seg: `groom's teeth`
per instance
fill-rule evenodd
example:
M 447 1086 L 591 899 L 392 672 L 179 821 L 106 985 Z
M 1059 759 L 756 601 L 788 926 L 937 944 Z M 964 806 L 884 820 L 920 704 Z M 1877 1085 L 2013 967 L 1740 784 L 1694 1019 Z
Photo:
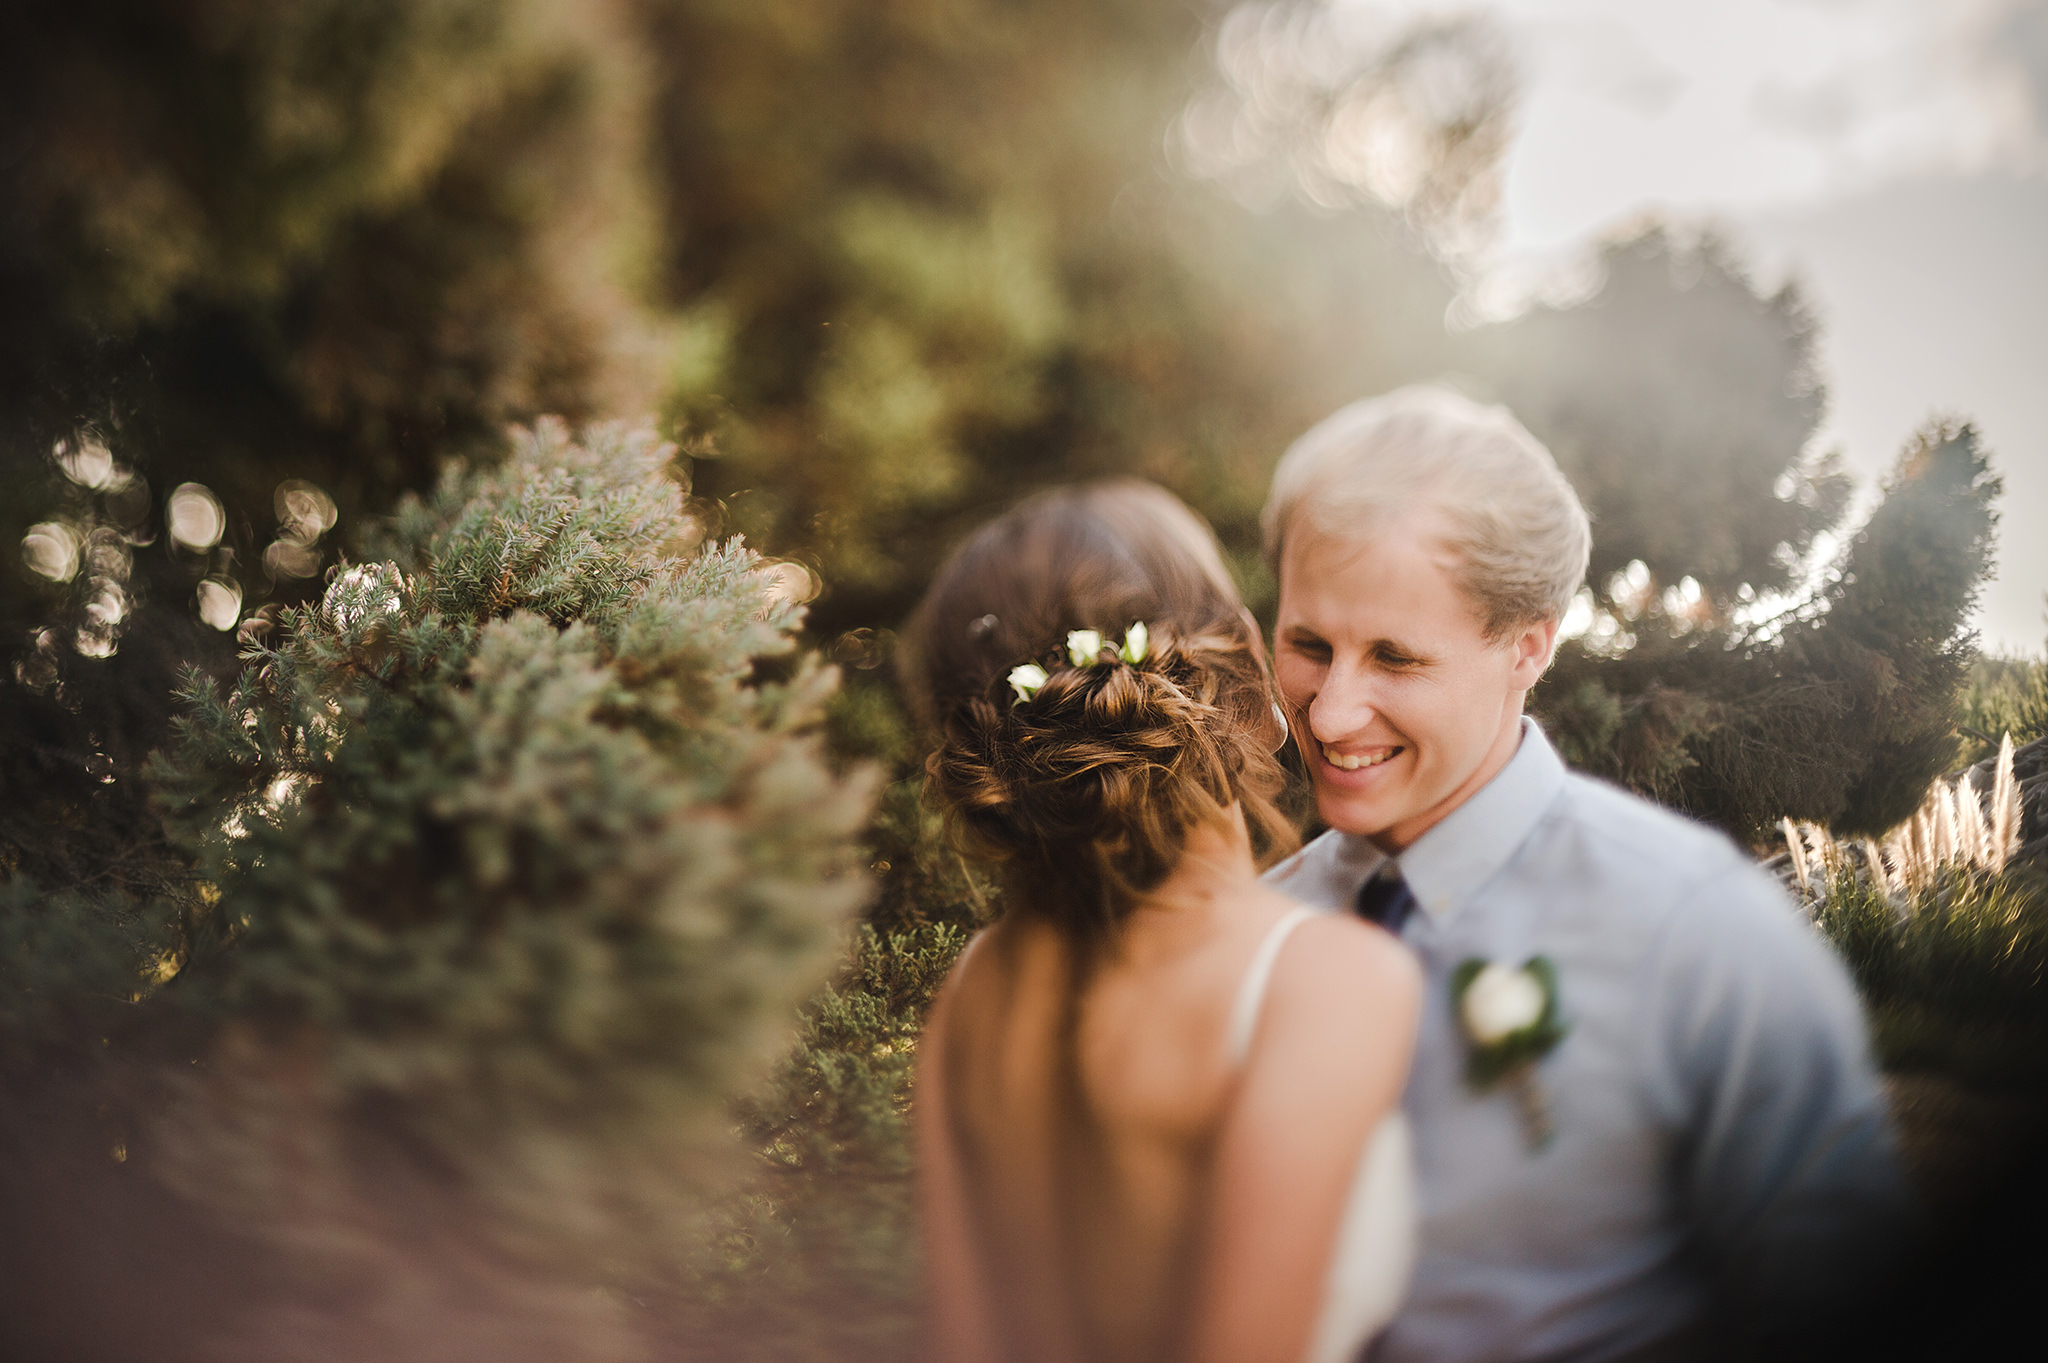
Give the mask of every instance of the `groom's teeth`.
M 1357 770 L 1379 765 L 1392 758 L 1400 750 L 1391 748 L 1376 755 L 1366 756 L 1342 754 L 1323 746 L 1321 750 L 1326 761 L 1342 770 Z

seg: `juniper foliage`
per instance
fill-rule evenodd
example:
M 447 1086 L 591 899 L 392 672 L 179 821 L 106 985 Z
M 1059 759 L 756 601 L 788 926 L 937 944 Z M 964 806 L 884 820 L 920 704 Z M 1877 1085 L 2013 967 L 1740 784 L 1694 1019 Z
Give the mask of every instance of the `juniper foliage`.
M 757 1082 L 787 1045 L 798 1006 L 840 957 L 845 923 L 870 893 L 857 846 L 873 793 L 866 769 L 827 762 L 818 728 L 837 674 L 795 646 L 803 612 L 765 561 L 738 542 L 702 544 L 664 445 L 646 431 L 543 423 L 521 434 L 503 467 L 450 470 L 432 496 L 410 500 L 367 543 L 375 559 L 337 574 L 318 603 L 283 611 L 228 683 L 192 674 L 174 739 L 149 768 L 173 846 L 191 866 L 189 893 L 143 907 L 10 881 L 0 899 L 6 973 L 33 984 L 2 1013 L 15 1052 L 49 1055 L 62 1034 L 125 1014 L 110 1040 L 133 1082 L 116 1094 L 135 1121 L 128 1149 L 205 1218 L 272 1247 L 303 1280 L 347 1279 L 352 1295 L 286 1309 L 252 1289 L 247 1347 L 272 1357 L 310 1309 L 336 1332 L 331 1355 L 427 1356 L 438 1337 L 530 1333 L 507 1357 L 624 1357 L 630 1329 L 591 1287 L 628 1291 L 680 1261 L 707 1196 L 735 1165 L 728 1102 Z
M 736 541 L 695 551 L 667 450 L 648 435 L 608 426 L 576 444 L 558 423 L 530 431 L 502 470 L 451 473 L 431 499 L 409 501 L 373 545 L 386 560 L 342 572 L 319 604 L 283 613 L 278 645 L 256 651 L 231 687 L 194 679 L 190 714 L 152 772 L 174 832 L 218 897 L 188 919 L 190 960 L 172 992 L 182 1004 L 309 1040 L 321 1058 L 317 1096 L 344 1109 L 377 1097 L 425 1150 L 546 1212 L 587 1186 L 626 1201 L 671 1182 L 673 1153 L 716 1128 L 719 1102 L 784 1036 L 784 1019 L 830 961 L 840 924 L 866 893 L 848 857 L 867 805 L 864 777 L 828 778 L 811 732 L 835 677 L 810 656 L 769 682 L 755 670 L 792 653 L 801 607 L 766 595 L 761 560 Z M 549 1154 L 565 1130 L 600 1145 L 561 1169 Z

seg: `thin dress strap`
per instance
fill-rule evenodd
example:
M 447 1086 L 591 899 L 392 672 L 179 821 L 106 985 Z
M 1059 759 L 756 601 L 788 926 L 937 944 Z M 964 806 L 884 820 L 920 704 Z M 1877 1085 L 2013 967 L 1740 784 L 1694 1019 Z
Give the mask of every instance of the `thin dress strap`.
M 1255 950 L 1242 981 L 1233 1008 L 1226 1037 L 1226 1058 L 1233 1069 L 1241 1066 L 1249 1055 L 1263 1003 L 1278 956 L 1286 940 L 1295 928 L 1316 913 L 1309 907 L 1297 907 L 1284 916 L 1270 928 Z

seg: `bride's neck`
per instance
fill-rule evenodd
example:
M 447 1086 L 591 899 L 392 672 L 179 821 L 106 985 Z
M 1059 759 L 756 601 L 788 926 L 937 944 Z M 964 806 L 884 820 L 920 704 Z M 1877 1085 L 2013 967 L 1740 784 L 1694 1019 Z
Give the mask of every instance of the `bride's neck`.
M 1234 897 L 1257 880 L 1257 871 L 1242 810 L 1233 804 L 1217 817 L 1189 829 L 1174 869 L 1154 888 L 1139 899 L 1133 910 L 1133 922 L 1160 915 L 1183 915 L 1191 910 L 1210 911 L 1225 897 Z

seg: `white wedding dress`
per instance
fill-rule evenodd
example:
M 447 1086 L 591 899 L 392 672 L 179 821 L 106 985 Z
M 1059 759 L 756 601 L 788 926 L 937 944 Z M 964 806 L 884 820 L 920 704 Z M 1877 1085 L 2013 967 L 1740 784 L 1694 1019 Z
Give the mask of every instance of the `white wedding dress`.
M 1416 1233 L 1415 1181 L 1409 1131 L 1404 1115 L 1398 1109 L 1382 1122 L 1362 1148 L 1327 1279 L 1323 1308 L 1304 1363 L 1353 1363 L 1367 1342 L 1391 1321 L 1407 1288 L 1414 1261 Z M 1248 1056 L 1274 965 L 1288 936 L 1315 911 L 1299 907 L 1273 926 L 1255 952 L 1237 996 L 1227 1037 L 1232 1068 L 1241 1067 Z

